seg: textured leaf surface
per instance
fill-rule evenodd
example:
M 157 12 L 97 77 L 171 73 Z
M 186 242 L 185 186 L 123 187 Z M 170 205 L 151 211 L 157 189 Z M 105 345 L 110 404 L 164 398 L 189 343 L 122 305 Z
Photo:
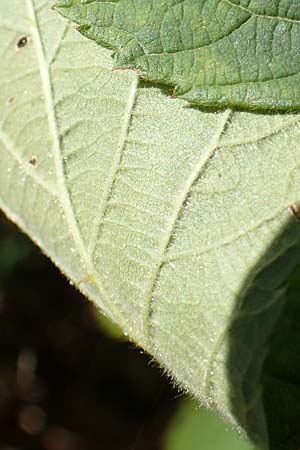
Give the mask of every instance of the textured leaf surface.
M 295 348 L 279 371 L 275 357 L 277 344 L 273 337 L 274 324 L 287 316 L 294 326 L 281 326 L 287 343 L 298 326 L 298 314 L 283 313 L 287 276 L 300 261 L 299 243 L 300 227 L 297 219 L 300 181 L 300 117 L 296 115 L 257 115 L 229 110 L 218 113 L 204 113 L 180 101 L 169 98 L 157 88 L 141 83 L 134 71 L 113 71 L 110 53 L 73 30 L 50 8 L 51 2 L 42 0 L 1 0 L 0 7 L 0 203 L 2 209 L 31 236 L 72 281 L 133 339 L 153 355 L 170 374 L 204 404 L 216 410 L 233 425 L 245 429 L 254 442 L 265 448 L 294 450 L 289 442 L 299 444 L 299 410 L 296 395 L 282 396 L 282 388 L 273 389 L 277 382 L 291 393 L 298 392 L 300 364 L 294 364 Z
M 90 38 L 115 50 L 115 61 L 117 66 L 138 68 L 145 77 L 150 80 L 175 86 L 175 94 L 192 102 L 206 106 L 236 106 L 255 109 L 300 110 L 300 6 L 298 0 L 118 0 L 110 1 L 70 0 L 59 0 L 58 10 L 66 17 L 79 24 L 81 32 Z

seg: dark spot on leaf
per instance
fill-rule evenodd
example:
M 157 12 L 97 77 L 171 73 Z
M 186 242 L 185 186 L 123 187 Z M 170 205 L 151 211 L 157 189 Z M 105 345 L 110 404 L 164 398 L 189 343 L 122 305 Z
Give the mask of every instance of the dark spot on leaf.
M 14 97 L 11 96 L 7 98 L 5 102 L 6 106 L 8 106 L 12 104 L 14 100 Z
M 37 162 L 37 160 L 36 156 L 32 155 L 29 160 L 29 162 L 32 166 L 36 166 Z
M 29 40 L 29 37 L 26 35 L 22 35 L 24 36 L 21 36 L 18 40 L 16 45 L 17 49 L 20 49 L 26 46 Z

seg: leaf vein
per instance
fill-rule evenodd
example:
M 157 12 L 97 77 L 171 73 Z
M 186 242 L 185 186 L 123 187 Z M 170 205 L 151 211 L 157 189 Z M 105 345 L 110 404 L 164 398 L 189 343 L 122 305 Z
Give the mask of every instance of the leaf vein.
M 145 291 L 145 299 L 143 311 L 143 331 L 145 340 L 148 348 L 152 348 L 151 337 L 151 327 L 150 320 L 152 311 L 153 295 L 161 270 L 166 252 L 174 236 L 174 231 L 191 192 L 192 187 L 199 177 L 219 147 L 219 142 L 221 137 L 224 132 L 233 113 L 231 109 L 227 109 L 221 116 L 218 128 L 207 150 L 200 158 L 194 169 L 189 176 L 181 190 L 178 194 L 173 205 L 172 213 L 167 224 L 158 252 L 157 262 L 147 284 Z
M 184 252 L 176 253 L 165 258 L 164 263 L 172 262 L 177 260 L 188 259 L 201 256 L 217 250 L 223 247 L 227 246 L 257 230 L 261 227 L 271 222 L 276 219 L 279 215 L 288 210 L 288 206 L 284 206 L 276 211 L 271 216 L 264 219 L 248 228 L 245 229 L 235 235 L 230 236 L 230 237 L 219 242 L 213 246 L 206 248 L 200 250 L 196 248 L 192 250 L 188 250 Z
M 89 258 L 93 258 L 95 253 L 96 245 L 103 219 L 105 215 L 109 200 L 111 198 L 116 177 L 126 143 L 127 136 L 129 131 L 133 111 L 136 99 L 138 83 L 138 77 L 134 75 L 129 92 L 128 99 L 124 113 L 123 120 L 120 130 L 119 138 L 117 143 L 117 147 L 107 180 L 106 187 L 101 204 L 99 208 L 98 217 L 91 232 L 90 244 L 88 248 Z
M 123 318 L 113 305 L 109 305 L 107 300 L 108 296 L 99 277 L 95 275 L 94 267 L 88 255 L 87 250 L 83 241 L 75 214 L 74 208 L 70 198 L 70 194 L 65 182 L 65 177 L 64 164 L 62 154 L 61 142 L 57 125 L 54 101 L 53 89 L 49 65 L 47 62 L 46 56 L 42 41 L 39 25 L 33 0 L 26 0 L 27 11 L 31 24 L 31 32 L 36 52 L 40 72 L 41 82 L 44 94 L 45 104 L 48 120 L 49 131 L 53 141 L 52 149 L 57 179 L 58 193 L 60 197 L 61 203 L 65 213 L 70 232 L 79 253 L 86 265 L 87 275 L 86 279 L 91 279 L 98 289 L 103 301 L 108 308 L 115 321 L 122 323 L 124 322 Z M 83 283 L 85 280 L 82 280 L 79 284 Z
M 261 18 L 266 18 L 268 19 L 286 21 L 292 23 L 300 23 L 300 20 L 296 19 L 291 19 L 287 17 L 278 16 L 274 16 L 263 14 L 256 13 L 250 9 L 245 7 L 244 6 L 233 3 L 232 2 L 231 0 L 220 0 L 234 8 L 239 9 L 253 16 Z
M 30 177 L 39 185 L 53 197 L 57 197 L 57 193 L 54 189 L 49 186 L 49 183 L 44 180 L 35 169 L 30 166 L 28 162 L 27 162 L 20 156 L 21 152 L 18 150 L 16 150 L 16 146 L 10 137 L 4 130 L 0 129 L 0 139 L 6 149 L 10 153 L 13 158 L 19 165 L 28 177 Z

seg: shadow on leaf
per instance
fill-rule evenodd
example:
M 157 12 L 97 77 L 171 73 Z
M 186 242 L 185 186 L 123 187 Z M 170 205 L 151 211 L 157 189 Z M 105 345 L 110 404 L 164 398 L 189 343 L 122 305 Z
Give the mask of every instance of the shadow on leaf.
M 297 450 L 300 446 L 300 326 L 300 222 L 292 218 L 282 233 L 272 244 L 263 258 L 248 278 L 240 294 L 239 306 L 233 315 L 229 332 L 227 372 L 231 388 L 230 394 L 232 413 L 239 425 L 246 430 L 253 443 L 259 447 L 274 450 Z

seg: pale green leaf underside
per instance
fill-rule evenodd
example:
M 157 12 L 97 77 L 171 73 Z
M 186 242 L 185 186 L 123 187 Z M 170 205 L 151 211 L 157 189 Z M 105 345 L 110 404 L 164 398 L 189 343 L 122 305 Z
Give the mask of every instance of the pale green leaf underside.
M 154 356 L 177 380 L 203 403 L 216 409 L 231 423 L 244 428 L 254 441 L 267 448 L 268 435 L 273 433 L 263 412 L 261 393 L 261 366 L 266 349 L 266 343 L 283 305 L 283 281 L 300 259 L 298 248 L 300 227 L 293 215 L 291 205 L 298 205 L 300 181 L 300 117 L 296 115 L 258 115 L 228 110 L 218 113 L 206 113 L 190 108 L 183 102 L 169 98 L 155 87 L 142 85 L 134 71 L 112 71 L 113 62 L 109 53 L 70 28 L 55 11 L 50 11 L 51 2 L 43 0 L 0 0 L 0 204 L 3 211 L 31 236 L 71 280 L 132 338 Z M 20 48 L 15 45 L 25 36 L 28 44 Z
M 237 106 L 243 108 L 271 110 L 300 110 L 300 8 L 298 0 L 116 0 L 112 1 L 70 0 L 59 0 L 56 7 L 64 16 L 80 25 L 79 29 L 83 34 L 101 44 L 115 50 L 115 65 L 139 69 L 148 80 L 175 86 L 174 95 L 203 106 L 216 107 Z

